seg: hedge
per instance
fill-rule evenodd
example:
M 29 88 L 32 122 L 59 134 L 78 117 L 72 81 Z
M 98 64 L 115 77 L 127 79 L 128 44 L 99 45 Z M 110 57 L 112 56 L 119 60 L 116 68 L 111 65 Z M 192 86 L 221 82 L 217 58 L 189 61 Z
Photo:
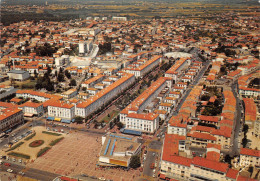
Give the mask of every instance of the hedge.
M 9 155 L 19 157 L 27 159 L 30 159 L 30 156 L 28 155 L 23 154 L 15 152 L 11 152 L 7 154 Z
M 64 137 L 60 137 L 62 138 L 59 138 L 55 140 L 51 141 L 52 142 L 48 145 L 53 146 L 59 142 L 63 139 L 64 139 Z
M 60 136 L 62 134 L 50 132 L 46 131 L 42 131 L 42 133 L 56 136 Z
M 37 157 L 39 157 L 46 153 L 50 148 L 51 147 L 46 147 L 42 149 L 37 153 Z
M 17 143 L 14 147 L 13 145 L 10 149 L 6 150 L 8 151 L 6 152 L 11 151 L 21 146 L 24 142 L 21 142 Z
M 29 140 L 33 138 L 36 134 L 37 133 L 33 133 L 33 134 L 25 138 L 24 140 L 28 141 Z

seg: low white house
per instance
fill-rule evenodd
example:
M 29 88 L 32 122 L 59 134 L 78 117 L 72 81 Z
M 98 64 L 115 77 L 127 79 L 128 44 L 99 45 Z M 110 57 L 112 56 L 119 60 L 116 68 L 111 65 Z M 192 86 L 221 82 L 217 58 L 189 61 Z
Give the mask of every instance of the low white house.
M 34 115 L 39 116 L 41 116 L 44 112 L 43 105 L 44 104 L 40 103 L 27 102 L 23 104 L 18 107 L 23 110 L 24 114 L 24 116 L 28 116 L 30 117 Z
M 13 79 L 15 80 L 22 81 L 27 80 L 30 76 L 28 71 L 16 70 L 12 70 L 7 73 L 7 74 L 9 77 L 9 79 Z

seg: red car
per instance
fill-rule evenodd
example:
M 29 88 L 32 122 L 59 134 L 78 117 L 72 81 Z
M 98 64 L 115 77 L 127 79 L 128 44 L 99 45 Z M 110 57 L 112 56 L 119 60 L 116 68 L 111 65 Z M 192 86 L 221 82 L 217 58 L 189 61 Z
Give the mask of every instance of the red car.
M 11 166 L 11 164 L 9 163 L 4 163 L 5 166 Z

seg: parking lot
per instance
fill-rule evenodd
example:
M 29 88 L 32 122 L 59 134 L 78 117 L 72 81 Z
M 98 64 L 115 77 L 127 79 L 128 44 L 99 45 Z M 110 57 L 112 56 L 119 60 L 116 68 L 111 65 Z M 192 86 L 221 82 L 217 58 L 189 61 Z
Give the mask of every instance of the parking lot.
M 56 145 L 44 155 L 33 162 L 26 165 L 30 168 L 34 168 L 62 175 L 68 175 L 72 176 L 86 174 L 84 175 L 100 178 L 98 177 L 103 177 L 107 179 L 111 179 L 115 181 L 126 180 L 134 180 L 140 174 L 138 170 L 134 170 L 124 171 L 120 169 L 112 169 L 100 168 L 96 165 L 101 146 L 101 137 L 99 134 L 89 133 L 72 132 L 61 142 Z

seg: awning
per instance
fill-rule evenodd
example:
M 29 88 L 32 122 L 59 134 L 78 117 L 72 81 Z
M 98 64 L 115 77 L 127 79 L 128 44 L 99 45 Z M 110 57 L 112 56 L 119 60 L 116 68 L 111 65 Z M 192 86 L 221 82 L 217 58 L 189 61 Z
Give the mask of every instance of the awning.
M 54 120 L 54 117 L 47 117 L 47 120 Z
M 170 181 L 177 181 L 179 180 L 173 179 L 171 177 Z
M 60 121 L 63 123 L 71 123 L 71 120 L 63 119 Z
M 164 174 L 160 174 L 160 178 L 163 179 L 165 179 L 166 178 Z
M 12 129 L 8 129 L 8 130 L 4 132 L 7 133 L 8 133 L 12 131 Z
M 55 118 L 54 121 L 61 121 L 61 118 Z
M 134 135 L 141 136 L 142 133 L 139 131 L 132 130 L 126 129 L 124 129 L 123 133 L 125 134 L 129 134 Z
M 34 114 L 29 113 L 25 113 L 24 116 L 27 117 L 33 117 Z

